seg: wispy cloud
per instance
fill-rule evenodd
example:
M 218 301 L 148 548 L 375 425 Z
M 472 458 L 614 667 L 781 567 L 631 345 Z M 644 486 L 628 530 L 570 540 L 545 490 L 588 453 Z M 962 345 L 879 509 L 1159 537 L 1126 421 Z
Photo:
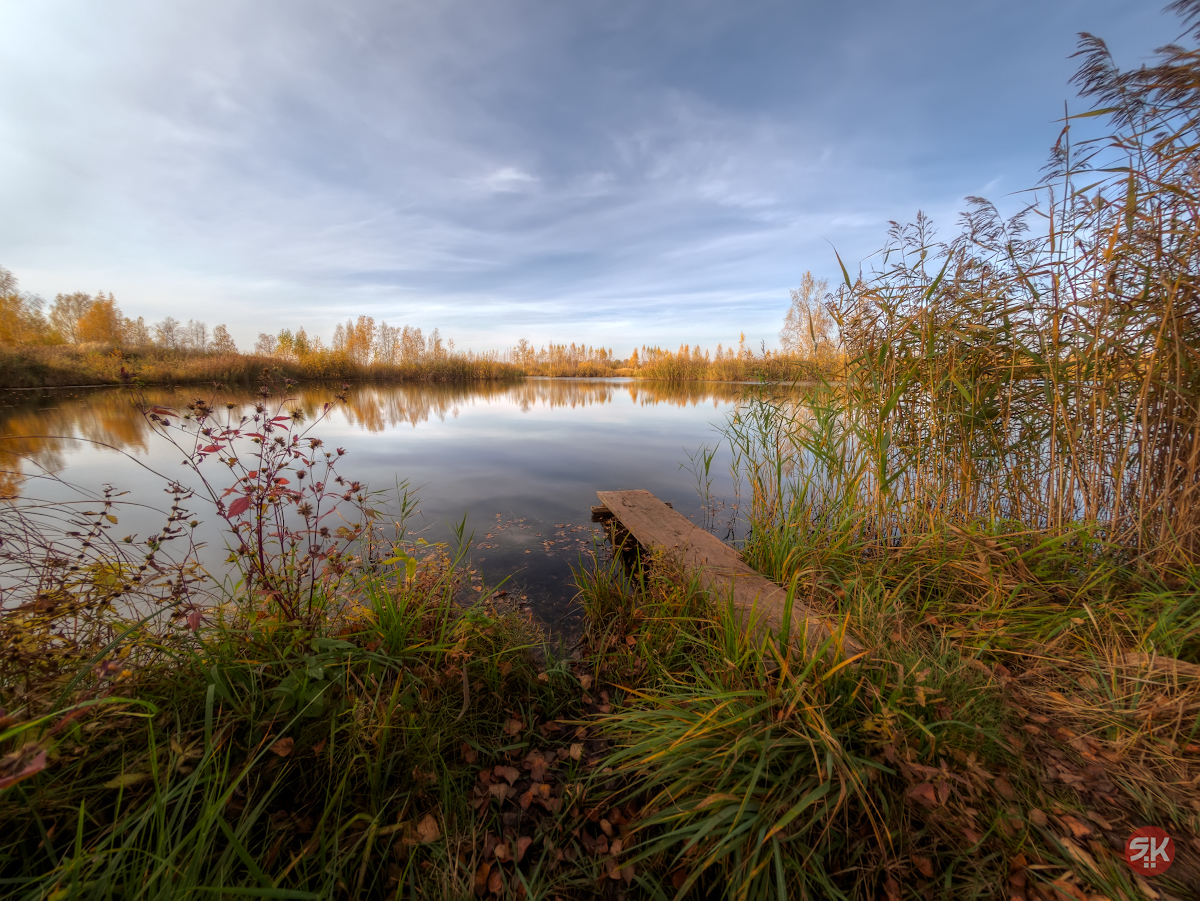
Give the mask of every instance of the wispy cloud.
M 522 337 L 597 340 L 627 351 L 633 339 L 655 342 L 773 338 L 791 286 L 804 270 L 837 271 L 830 244 L 854 261 L 878 246 L 887 222 L 925 208 L 948 229 L 965 193 L 1016 189 L 1035 180 L 1065 96 L 1076 30 L 1107 35 L 1129 62 L 1173 36 L 1172 20 L 1116 0 L 1037 3 L 799 4 L 780 1 L 565 4 L 515 0 L 428 3 L 196 0 L 185 2 L 45 0 L 0 7 L 0 262 L 36 291 L 112 289 L 130 312 L 227 320 L 243 341 L 260 329 L 305 323 L 322 331 L 352 312 L 444 329 L 466 344 L 495 347 Z

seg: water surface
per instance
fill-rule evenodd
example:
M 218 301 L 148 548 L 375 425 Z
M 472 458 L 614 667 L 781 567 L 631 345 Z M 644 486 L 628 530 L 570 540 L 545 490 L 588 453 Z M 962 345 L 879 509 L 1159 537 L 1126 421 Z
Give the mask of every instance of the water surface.
M 531 379 L 509 384 L 365 384 L 354 386 L 313 431 L 329 445 L 346 448 L 339 472 L 380 492 L 379 504 L 396 508 L 397 486 L 405 485 L 418 496 L 417 512 L 406 524 L 411 537 L 450 541 L 460 523 L 471 538 L 470 558 L 491 585 L 507 576 L 511 592 L 525 596 L 535 616 L 552 629 L 570 632 L 577 617 L 572 576 L 601 534 L 589 519 L 597 490 L 646 489 L 699 523 L 708 521 L 690 459 L 701 446 L 719 443 L 717 428 L 737 403 L 756 387 L 730 383 L 667 384 L 633 380 Z M 0 393 L 0 493 L 67 500 L 73 492 L 98 492 L 109 484 L 147 507 L 122 510 L 121 529 L 145 536 L 161 524 L 161 515 L 152 511 L 170 505 L 160 475 L 187 481 L 180 453 L 151 431 L 128 391 L 66 389 Z M 256 399 L 252 391 L 215 391 L 194 388 L 146 390 L 146 402 L 175 409 L 200 396 L 248 408 Z M 206 565 L 220 568 L 225 542 L 210 508 L 193 500 Z M 338 391 L 335 386 L 311 385 L 296 390 L 287 398 L 288 409 L 304 409 L 311 418 Z M 710 469 L 714 497 L 728 496 L 732 490 L 725 458 L 719 456 Z M 220 481 L 221 467 L 213 465 L 209 477 Z

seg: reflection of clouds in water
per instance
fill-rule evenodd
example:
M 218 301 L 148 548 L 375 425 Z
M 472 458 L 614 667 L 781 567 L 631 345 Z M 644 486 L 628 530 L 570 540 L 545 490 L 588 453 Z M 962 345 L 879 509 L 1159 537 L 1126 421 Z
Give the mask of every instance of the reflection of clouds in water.
M 626 396 L 640 406 L 663 404 L 688 408 L 711 402 L 714 407 L 741 399 L 751 386 L 733 383 L 581 379 L 530 379 L 513 382 L 441 383 L 363 383 L 349 387 L 341 413 L 349 422 L 375 434 L 405 423 L 415 427 L 432 418 L 457 417 L 462 406 L 508 404 L 528 413 L 536 408 L 574 408 L 610 404 Z M 79 440 L 135 453 L 146 453 L 151 431 L 135 403 L 140 398 L 122 389 L 97 389 L 82 394 L 9 392 L 0 408 L 0 496 L 15 496 L 23 479 L 35 470 L 62 471 L 66 454 Z M 254 391 L 243 389 L 219 390 L 197 386 L 182 389 L 148 388 L 141 396 L 148 405 L 179 409 L 202 396 L 218 411 L 228 402 L 237 405 L 229 412 L 234 416 L 246 413 L 259 399 Z M 290 391 L 286 408 L 301 410 L 311 422 L 338 391 L 333 383 L 305 385 Z

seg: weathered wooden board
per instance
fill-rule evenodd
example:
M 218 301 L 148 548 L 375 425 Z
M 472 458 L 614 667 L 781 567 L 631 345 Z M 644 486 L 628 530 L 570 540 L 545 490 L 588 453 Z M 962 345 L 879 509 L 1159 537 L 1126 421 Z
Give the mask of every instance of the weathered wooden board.
M 786 610 L 786 591 L 748 566 L 735 550 L 669 507 L 647 490 L 597 491 L 601 503 L 644 548 L 661 552 L 685 572 L 698 574 L 705 589 L 719 598 L 732 598 L 733 608 L 747 624 L 752 622 L 758 631 L 771 630 L 779 634 Z M 837 633 L 818 613 L 793 600 L 791 634 L 795 639 L 804 636 L 810 648 L 816 648 L 834 636 L 833 647 L 842 658 L 858 655 L 864 649 L 852 636 Z

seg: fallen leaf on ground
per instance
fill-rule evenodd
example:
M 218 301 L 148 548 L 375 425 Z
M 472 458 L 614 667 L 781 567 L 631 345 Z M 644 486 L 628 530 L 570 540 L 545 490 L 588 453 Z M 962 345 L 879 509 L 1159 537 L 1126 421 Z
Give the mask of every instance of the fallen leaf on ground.
M 1064 814 L 1059 818 L 1067 827 L 1071 831 L 1072 835 L 1075 839 L 1086 837 L 1092 833 L 1092 829 L 1073 816 Z
M 103 784 L 105 788 L 116 789 L 129 787 L 137 784 L 148 778 L 148 773 L 124 773 Z
M 418 822 L 416 829 L 417 838 L 423 843 L 430 843 L 436 841 L 441 835 L 440 828 L 436 819 L 432 814 L 428 814 Z
M 496 765 L 493 770 L 495 775 L 504 778 L 511 786 L 520 776 L 520 772 L 515 767 L 500 765 Z
M 509 735 L 514 736 L 519 734 L 523 728 L 523 723 L 519 720 L 515 718 L 511 718 L 506 721 L 504 728 L 504 732 Z
M 932 861 L 926 857 L 914 855 L 913 861 L 921 875 L 930 879 L 933 875 L 933 868 Z
M 495 846 L 494 850 L 494 854 L 497 860 L 502 861 L 508 860 L 510 856 L 510 849 L 508 843 L 500 843 Z
M 290 737 L 283 737 L 274 742 L 270 747 L 270 751 L 277 756 L 281 758 L 289 756 L 292 752 L 294 747 L 294 738 Z
M 8 755 L 4 759 L 3 763 L 9 763 L 13 771 L 0 779 L 0 790 L 4 790 L 21 781 L 34 775 L 44 769 L 47 763 L 46 750 L 39 748 L 34 748 L 32 754 L 24 747 L 20 752 Z M 31 748 L 35 746 L 26 746 Z
M 523 836 L 518 838 L 516 846 L 516 861 L 520 862 L 529 848 L 533 844 L 533 839 L 529 837 Z
M 571 759 L 577 761 L 581 759 L 583 750 L 583 743 L 572 743 L 569 752 Z
M 481 898 L 487 890 L 491 865 L 485 861 L 479 867 L 475 875 L 474 884 L 474 893 Z
M 935 788 L 931 783 L 925 782 L 910 787 L 906 792 L 906 796 L 923 806 L 931 808 L 937 806 L 938 802 L 937 793 Z

